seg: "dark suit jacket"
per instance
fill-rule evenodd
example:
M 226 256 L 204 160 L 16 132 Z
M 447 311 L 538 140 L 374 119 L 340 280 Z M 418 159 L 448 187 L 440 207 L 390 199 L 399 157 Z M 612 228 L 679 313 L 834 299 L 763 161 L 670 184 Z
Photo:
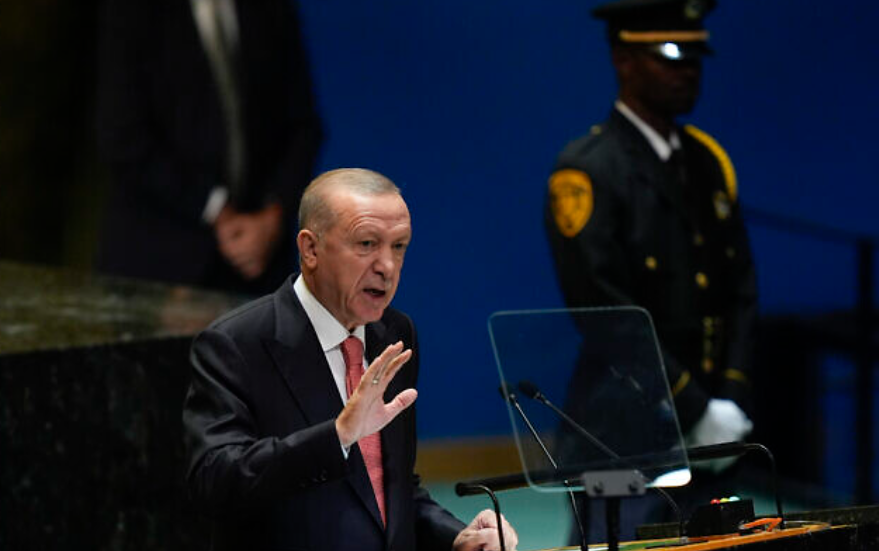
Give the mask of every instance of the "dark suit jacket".
M 227 139 L 219 93 L 188 0 L 106 0 L 100 24 L 97 119 L 98 144 L 113 181 L 98 261 L 99 270 L 116 274 L 203 285 L 216 267 L 213 261 L 218 257 L 213 231 L 200 219 L 212 188 L 224 185 Z M 298 21 L 291 0 L 248 0 L 235 2 L 239 26 L 240 64 L 239 73 L 247 163 L 241 193 L 230 200 L 239 210 L 256 210 L 272 199 L 282 202 L 290 219 L 295 221 L 299 199 L 313 172 L 320 134 Z M 277 280 L 261 292 L 271 292 L 294 268 L 290 246 L 278 250 L 290 260 Z
M 214 519 L 212 539 L 214 549 L 279 549 L 352 551 L 421 549 L 447 551 L 463 525 L 432 500 L 413 471 L 416 452 L 415 413 L 413 405 L 381 431 L 388 525 L 384 531 L 365 466 L 356 444 L 345 461 L 333 422 L 343 407 L 318 338 L 294 292 L 291 278 L 276 293 L 254 301 L 219 319 L 195 339 L 192 350 L 193 380 L 184 405 L 184 422 L 189 461 L 188 483 L 194 497 L 208 508 Z M 410 318 L 389 308 L 380 321 L 366 326 L 366 359 L 374 359 L 387 345 L 401 340 L 416 353 L 387 388 L 386 399 L 416 384 L 418 364 L 416 335 Z

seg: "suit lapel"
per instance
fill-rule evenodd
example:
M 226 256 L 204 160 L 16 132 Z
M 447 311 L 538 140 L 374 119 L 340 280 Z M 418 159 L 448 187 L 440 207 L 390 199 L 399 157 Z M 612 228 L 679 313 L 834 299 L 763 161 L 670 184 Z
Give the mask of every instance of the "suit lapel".
M 328 364 L 316 334 L 293 290 L 292 277 L 274 295 L 276 326 L 274 338 L 265 340 L 265 344 L 274 361 L 294 400 L 311 426 L 338 416 L 343 406 Z
M 302 412 L 308 424 L 313 425 L 337 417 L 344 407 L 316 333 L 293 290 L 293 276 L 274 295 L 276 322 L 276 331 L 273 339 L 267 339 L 264 343 L 291 394 L 292 398 Z M 355 445 L 350 450 L 347 462 L 350 473 L 346 480 L 378 525 L 382 526 L 381 516 L 359 447 Z M 383 450 L 387 449 L 383 438 Z M 368 336 L 367 343 L 371 340 Z

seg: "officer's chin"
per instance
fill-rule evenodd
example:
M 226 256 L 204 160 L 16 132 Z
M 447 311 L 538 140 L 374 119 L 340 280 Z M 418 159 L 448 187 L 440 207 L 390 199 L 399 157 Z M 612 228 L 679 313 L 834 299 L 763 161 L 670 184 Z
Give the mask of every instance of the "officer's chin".
M 697 96 L 691 96 L 693 97 L 683 98 L 672 103 L 670 110 L 674 116 L 686 115 L 691 113 L 694 109 L 697 103 Z

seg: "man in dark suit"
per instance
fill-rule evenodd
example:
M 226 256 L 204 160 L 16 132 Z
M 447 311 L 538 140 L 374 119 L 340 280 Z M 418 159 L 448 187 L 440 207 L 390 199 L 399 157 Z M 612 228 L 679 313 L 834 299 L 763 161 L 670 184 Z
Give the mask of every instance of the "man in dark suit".
M 311 177 L 321 135 L 311 93 L 311 83 L 293 2 L 286 0 L 107 0 L 102 13 L 98 76 L 97 130 L 100 150 L 110 169 L 112 186 L 96 267 L 107 273 L 261 294 L 274 289 L 293 269 L 292 232 L 285 222 L 297 213 L 299 196 Z
M 193 380 L 185 402 L 184 420 L 189 456 L 188 482 L 195 498 L 208 507 L 214 519 L 212 542 L 216 549 L 437 550 L 499 549 L 495 514 L 485 510 L 467 527 L 431 499 L 413 472 L 416 453 L 415 401 L 418 360 L 415 327 L 406 315 L 387 307 L 395 293 L 411 231 L 409 212 L 395 185 L 382 175 L 364 169 L 342 169 L 323 174 L 308 186 L 301 201 L 298 243 L 302 275 L 290 278 L 280 289 L 217 320 L 195 339 L 192 350 Z M 515 549 L 516 534 L 504 520 L 506 549 Z
M 619 96 L 608 120 L 565 147 L 549 180 L 546 226 L 561 288 L 568 306 L 637 305 L 648 309 L 656 329 L 680 425 L 690 446 L 740 440 L 752 431 L 748 408 L 757 309 L 755 272 L 737 197 L 737 182 L 732 163 L 722 147 L 704 131 L 675 121 L 694 107 L 699 91 L 702 58 L 710 52 L 703 20 L 714 5 L 714 0 L 620 0 L 594 8 L 593 15 L 607 22 L 613 62 L 619 84 Z M 723 458 L 702 466 L 716 473 L 732 464 Z M 695 479 L 710 480 L 713 475 L 705 471 Z

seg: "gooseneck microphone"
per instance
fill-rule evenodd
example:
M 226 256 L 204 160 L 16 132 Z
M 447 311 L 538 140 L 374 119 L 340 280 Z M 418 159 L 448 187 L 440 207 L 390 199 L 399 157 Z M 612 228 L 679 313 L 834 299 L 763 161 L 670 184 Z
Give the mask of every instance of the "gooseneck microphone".
M 608 456 L 614 459 L 620 459 L 620 456 L 608 447 L 606 445 L 575 421 L 567 414 L 548 399 L 532 381 L 522 380 L 517 385 L 520 391 L 527 397 L 535 400 L 545 405 L 551 409 L 572 428 Z
M 554 470 L 559 471 L 558 465 L 519 403 L 510 385 L 503 381 L 499 388 L 500 395 L 511 404 L 527 427 L 533 438 L 538 444 L 543 453 L 548 459 Z M 586 534 L 583 528 L 582 523 L 577 504 L 573 491 L 569 488 L 567 492 L 569 496 L 580 535 L 581 545 L 581 551 L 588 551 L 588 544 L 586 540 Z M 566 487 L 569 487 L 569 480 L 562 481 Z
M 629 468 L 637 470 L 630 462 L 621 457 L 615 452 L 559 408 L 545 396 L 533 382 L 526 380 L 521 380 L 517 385 L 522 394 L 543 404 L 548 407 L 570 427 L 574 429 L 577 433 L 584 437 L 610 458 L 620 461 Z M 668 502 L 678 519 L 679 531 L 679 537 L 684 538 L 684 517 L 679 507 L 670 495 L 660 487 L 651 487 Z M 583 530 L 581 525 L 580 529 L 582 534 Z
M 516 395 L 512 390 L 511 386 L 504 382 L 499 387 L 499 392 L 514 408 L 527 427 L 532 436 L 540 447 L 543 453 L 548 459 L 554 469 L 558 471 L 558 465 L 540 437 L 532 423 L 523 410 L 517 399 Z
M 689 448 L 686 451 L 691 461 L 699 461 L 726 457 L 739 456 L 743 455 L 751 451 L 760 451 L 769 459 L 772 476 L 773 491 L 776 503 L 777 515 L 780 520 L 780 528 L 785 528 L 784 514 L 778 486 L 777 468 L 774 456 L 767 447 L 759 443 L 737 442 L 729 442 Z

